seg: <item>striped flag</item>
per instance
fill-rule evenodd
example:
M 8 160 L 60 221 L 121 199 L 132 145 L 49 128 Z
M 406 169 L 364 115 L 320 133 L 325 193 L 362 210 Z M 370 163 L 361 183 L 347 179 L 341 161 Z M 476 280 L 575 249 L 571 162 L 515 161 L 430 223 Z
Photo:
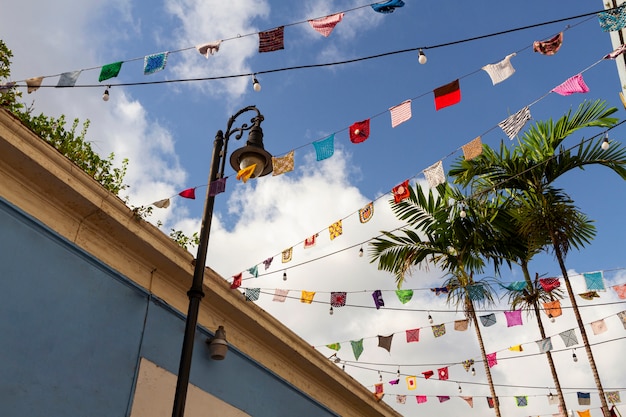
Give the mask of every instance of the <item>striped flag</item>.
M 530 111 L 528 106 L 527 106 L 520 110 L 516 113 L 510 116 L 498 124 L 498 125 L 511 140 L 519 133 L 526 123 L 531 117 Z
M 259 53 L 270 52 L 284 49 L 284 26 L 280 26 L 280 27 L 259 33 Z
M 331 15 L 318 19 L 313 19 L 308 21 L 313 29 L 325 37 L 329 36 L 336 25 L 341 22 L 344 16 L 344 13 L 339 13 Z
M 400 124 L 410 119 L 412 115 L 411 112 L 411 100 L 406 100 L 400 104 L 389 109 L 391 116 L 391 123 L 393 129 Z

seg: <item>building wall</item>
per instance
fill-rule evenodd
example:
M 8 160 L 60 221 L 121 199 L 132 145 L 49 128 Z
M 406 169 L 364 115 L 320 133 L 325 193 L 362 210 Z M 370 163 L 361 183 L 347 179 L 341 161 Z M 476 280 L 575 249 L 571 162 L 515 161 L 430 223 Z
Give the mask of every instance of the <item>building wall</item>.
M 137 218 L 127 206 L 72 163 L 22 125 L 20 121 L 4 110 L 0 110 L 0 355 L 0 415 L 95 416 L 157 416 L 170 414 L 171 402 L 164 393 L 175 391 L 167 387 L 177 373 L 184 330 L 184 319 L 193 272 L 193 257 L 155 226 Z M 365 416 L 400 416 L 389 405 L 375 400 L 373 394 L 257 305 L 244 301 L 240 292 L 230 290 L 228 282 L 207 267 L 198 320 L 199 328 L 195 345 L 187 417 L 211 403 L 211 409 L 231 410 L 226 415 L 282 416 L 288 415 L 360 417 Z M 224 325 L 231 350 L 223 362 L 209 361 L 204 339 L 220 325 Z

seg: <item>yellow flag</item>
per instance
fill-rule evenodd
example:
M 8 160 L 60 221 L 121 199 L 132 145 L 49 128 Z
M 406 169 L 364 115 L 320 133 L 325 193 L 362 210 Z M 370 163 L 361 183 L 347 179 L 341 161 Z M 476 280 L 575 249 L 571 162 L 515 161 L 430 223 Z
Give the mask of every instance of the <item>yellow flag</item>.
M 581 417 L 591 417 L 590 410 L 585 410 L 583 411 L 577 411 L 578 415 Z
M 407 389 L 410 390 L 415 390 L 417 387 L 417 381 L 416 376 L 408 376 L 406 377 Z
M 329 226 L 330 240 L 334 240 L 334 239 L 342 234 L 342 220 L 338 220 L 338 221 Z
M 302 290 L 300 302 L 301 301 L 302 303 L 311 304 L 315 295 L 315 292 L 311 292 Z
M 523 351 L 522 345 L 520 344 L 521 345 L 512 346 L 508 349 L 511 351 L 516 351 L 520 352 Z
M 236 178 L 238 180 L 242 180 L 245 184 L 249 178 L 250 179 L 256 168 L 256 164 L 253 164 L 239 171 L 238 172 Z

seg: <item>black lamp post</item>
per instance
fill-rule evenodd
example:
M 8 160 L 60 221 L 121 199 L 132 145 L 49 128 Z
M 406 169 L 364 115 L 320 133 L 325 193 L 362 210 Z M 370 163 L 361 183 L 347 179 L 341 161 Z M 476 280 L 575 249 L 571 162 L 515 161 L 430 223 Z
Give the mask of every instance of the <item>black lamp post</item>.
M 229 119 L 225 133 L 218 129 L 215 137 L 204 211 L 201 228 L 192 284 L 188 292 L 189 304 L 176 388 L 172 416 L 177 417 L 183 417 L 189 381 L 194 341 L 197 324 L 200 301 L 204 295 L 203 288 L 203 283 L 206 259 L 214 205 L 215 193 L 212 188 L 216 181 L 224 177 L 224 169 L 227 151 L 228 139 L 235 133 L 235 139 L 240 139 L 245 131 L 249 131 L 248 139 L 245 146 L 233 152 L 230 159 L 231 166 L 237 172 L 256 163 L 256 167 L 251 178 L 267 175 L 273 171 L 272 156 L 263 148 L 263 134 L 260 124 L 265 119 L 255 106 L 249 106 L 240 110 Z M 246 123 L 237 128 L 232 127 L 237 117 L 248 111 L 255 111 L 256 115 L 251 120 L 251 126 Z

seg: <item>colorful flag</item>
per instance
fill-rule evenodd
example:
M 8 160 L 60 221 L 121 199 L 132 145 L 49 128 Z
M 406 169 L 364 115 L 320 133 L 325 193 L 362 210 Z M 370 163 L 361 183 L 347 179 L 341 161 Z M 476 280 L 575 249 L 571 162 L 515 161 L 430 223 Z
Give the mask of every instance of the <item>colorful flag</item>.
M 246 288 L 245 291 L 245 297 L 246 301 L 256 301 L 259 299 L 260 293 L 260 288 Z
M 396 8 L 404 7 L 404 2 L 401 0 L 390 0 L 385 2 L 372 4 L 371 6 L 374 11 L 385 14 L 394 12 Z
M 437 396 L 438 399 L 440 403 L 446 402 L 446 401 L 450 400 L 450 396 Z
M 415 328 L 417 329 L 412 329 L 406 330 L 406 341 L 407 343 L 414 342 L 419 342 L 419 334 L 420 328 Z
M 401 379 L 396 379 L 394 380 L 390 380 L 389 383 L 391 385 L 398 385 L 400 380 Z
M 385 349 L 389 352 L 390 352 L 392 340 L 393 340 L 393 334 L 389 335 L 391 336 L 382 336 L 378 335 L 378 347 Z
M 308 21 L 312 28 L 325 37 L 328 37 L 337 24 L 342 21 L 345 13 L 339 13 L 331 15 L 321 18 L 308 20 Z
M 448 294 L 449 290 L 448 287 L 435 287 L 430 289 L 432 293 L 433 291 L 437 297 L 438 296 L 442 294 Z
M 397 203 L 401 202 L 401 201 L 410 197 L 410 195 L 409 180 L 407 179 L 402 183 L 392 188 L 392 193 L 394 197 L 394 202 Z
M 456 320 L 454 323 L 454 330 L 457 331 L 465 331 L 468 329 L 469 321 L 468 319 L 464 319 L 462 320 Z
M 351 345 L 355 359 L 355 360 L 359 361 L 358 360 L 363 351 L 363 339 L 361 339 L 357 341 L 350 341 Z
M 509 351 L 517 351 L 522 352 L 523 350 L 523 348 L 521 344 L 520 344 L 518 345 L 517 345 L 509 347 Z
M 398 105 L 389 108 L 390 113 L 391 117 L 391 123 L 392 129 L 399 125 L 409 120 L 412 116 L 411 111 L 411 100 L 406 100 Z
M 441 184 L 445 183 L 445 175 L 442 164 L 441 160 L 436 163 L 425 169 L 423 172 L 431 188 L 434 188 Z
M 291 261 L 292 257 L 293 249 L 292 247 L 287 249 L 282 252 L 282 263 L 286 263 L 290 261 Z
M 117 77 L 122 67 L 123 61 L 119 61 L 114 63 L 108 64 L 102 67 L 99 77 L 99 82 L 112 78 Z
M 197 45 L 195 47 L 200 54 L 204 56 L 208 59 L 210 55 L 213 55 L 218 52 L 221 44 L 221 40 L 217 40 L 219 41 L 215 41 Z
M 435 89 L 434 92 L 434 97 L 435 107 L 437 111 L 443 108 L 459 103 L 461 100 L 461 94 L 459 81 L 458 79 L 450 83 Z
M 400 289 L 399 289 L 395 291 L 395 292 L 399 300 L 402 304 L 405 304 L 411 300 L 413 295 L 413 290 L 409 289 L 404 290 Z
M 258 265 L 256 265 L 248 269 L 248 271 L 253 277 L 258 278 Z
M 148 55 L 144 57 L 144 75 L 148 75 L 160 71 L 164 69 L 166 65 L 168 56 L 168 52 L 159 53 Z
M 468 372 L 474 364 L 476 362 L 472 359 L 467 359 L 462 362 L 463 367 L 467 373 Z
M 263 262 L 265 270 L 269 269 L 273 260 L 273 257 L 270 257 L 263 261 Z
M 316 293 L 317 292 L 312 291 L 308 291 L 302 290 L 301 292 L 301 296 L 300 301 L 302 302 L 300 303 L 311 304 L 313 300 Z
M 626 331 L 626 310 L 625 310 L 618 313 L 617 314 L 618 317 L 622 322 L 624 328 Z
M 482 141 L 480 135 L 474 139 L 466 144 L 462 146 L 462 148 L 465 160 L 470 160 L 482 154 Z
M 242 283 L 242 273 L 236 274 L 238 275 L 233 276 L 233 281 L 230 287 L 232 289 L 236 289 L 240 287 Z
M 423 395 L 417 395 L 416 398 L 417 403 L 419 404 L 426 403 L 427 401 L 427 396 Z
M 372 294 L 375 306 L 377 310 L 385 305 L 382 296 L 382 291 L 380 290 L 375 290 Z
M 370 132 L 370 119 L 366 119 L 362 121 L 356 122 L 350 126 L 349 131 L 349 135 L 351 143 L 360 143 L 368 139 Z
M 284 49 L 284 26 L 280 26 L 280 27 L 259 33 L 259 53 L 270 52 Z
M 184 190 L 179 193 L 179 196 L 190 199 L 195 199 L 195 188 L 190 188 L 185 190 Z
M 211 196 L 215 196 L 225 191 L 225 189 L 227 177 L 223 177 L 225 178 L 219 178 L 214 181 L 211 181 L 209 185 L 209 190 L 208 195 Z
M 497 359 L 497 352 L 494 352 L 486 355 L 489 368 L 490 368 L 498 364 Z
M 558 317 L 562 315 L 562 311 L 560 302 L 558 299 L 550 302 L 543 303 L 544 312 L 551 318 L 555 318 Z
M 614 50 L 610 53 L 604 56 L 603 59 L 616 59 L 617 57 L 625 52 L 626 52 L 626 43 L 625 45 L 621 45 Z
M 251 164 L 251 165 L 238 171 L 237 176 L 236 174 L 236 179 L 239 180 L 243 181 L 245 183 L 251 178 L 257 166 L 257 164 Z
M 587 273 L 583 274 L 587 288 L 587 290 L 592 291 L 604 291 L 605 287 L 603 279 L 603 275 L 602 271 L 597 271 L 599 272 Z
M 552 38 L 546 41 L 537 41 L 533 42 L 533 50 L 540 53 L 544 55 L 553 55 L 557 53 L 561 46 L 563 41 L 563 32 L 559 33 Z
M 491 79 L 493 86 L 505 80 L 514 74 L 515 70 L 512 65 L 510 61 L 512 57 L 517 55 L 513 53 L 508 55 L 501 61 L 495 64 L 489 64 L 482 67 L 483 70 L 487 72 Z
M 462 396 L 461 399 L 465 400 L 472 409 L 473 407 L 473 397 L 466 396 Z
M 578 411 L 577 409 L 577 415 L 578 413 L 579 417 L 591 417 L 591 414 L 589 408 L 588 410 Z
M 486 397 L 489 409 L 490 408 L 494 408 L 494 401 L 493 397 Z
M 401 404 L 405 404 L 406 402 L 406 395 L 396 395 L 396 403 Z
M 334 134 L 332 134 L 325 139 L 318 141 L 312 143 L 314 147 L 316 152 L 316 156 L 317 162 L 331 157 L 334 153 Z
M 561 84 L 553 89 L 551 91 L 563 96 L 567 96 L 576 93 L 585 93 L 589 92 L 589 88 L 585 83 L 581 73 L 571 77 Z
M 437 338 L 442 336 L 445 335 L 446 332 L 445 323 L 440 324 L 431 326 L 433 334 L 434 337 Z
M 598 295 L 597 291 L 590 291 L 583 293 L 579 293 L 578 295 L 582 298 L 589 301 L 593 300 L 595 298 L 600 298 L 599 293 Z
M 613 9 L 598 13 L 599 24 L 603 31 L 607 32 L 612 31 L 617 31 L 623 29 L 626 25 L 626 4 L 622 4 L 618 7 Z
M 528 404 L 528 397 L 526 396 L 515 396 L 516 403 L 517 407 L 526 407 Z
M 342 220 L 338 220 L 338 221 L 329 226 L 329 230 L 330 240 L 333 240 L 339 236 L 342 235 Z
M 526 281 L 517 281 L 513 282 L 509 283 L 511 284 L 504 286 L 503 284 L 502 286 L 507 289 L 511 291 L 522 291 L 526 289 L 527 285 Z
M 345 292 L 331 292 L 330 301 L 331 306 L 334 307 L 342 307 L 346 305 L 347 297 L 347 293 Z
M 359 220 L 361 223 L 365 223 L 369 221 L 373 216 L 374 210 L 374 206 L 372 201 L 365 206 L 361 209 L 359 211 Z
M 427 370 L 429 371 L 422 372 L 422 376 L 423 375 L 425 379 L 428 379 L 434 375 L 434 372 L 431 370 Z
M 289 290 L 285 289 L 276 289 L 275 292 L 273 299 L 274 302 L 285 302 L 287 296 L 289 292 Z
M 448 380 L 449 376 L 448 369 L 448 367 L 443 367 L 438 369 L 438 376 L 439 380 Z
M 620 395 L 619 391 L 609 391 L 611 392 L 606 392 L 606 397 L 608 402 L 613 404 L 621 402 Z
M 57 88 L 64 87 L 73 87 L 76 83 L 82 71 L 78 70 L 79 71 L 75 71 L 62 73 L 56 86 Z
M 616 285 L 612 286 L 612 287 L 617 294 L 617 296 L 621 299 L 626 299 L 626 284 L 619 284 L 621 285 Z
M 277 176 L 294 170 L 294 149 L 282 157 L 272 157 L 273 171 L 272 175 Z
M 504 312 L 507 322 L 507 327 L 511 327 L 523 324 L 521 314 L 521 310 L 515 310 L 513 311 L 506 311 Z
M 577 392 L 578 404 L 581 405 L 590 405 L 590 394 L 588 391 L 587 393 L 581 392 Z
M 540 278 L 539 282 L 544 291 L 549 292 L 550 292 L 556 288 L 560 287 L 560 282 L 559 278 Z
M 318 234 L 315 234 L 307 238 L 305 238 L 304 243 L 304 249 L 307 249 L 312 247 L 315 246 L 316 242 L 316 238 L 318 237 Z
M 527 121 L 531 119 L 530 111 L 528 106 L 527 106 L 520 110 L 516 113 L 508 117 L 504 120 L 498 124 L 499 126 L 504 132 L 511 140 L 522 130 Z
M 337 342 L 338 343 L 334 343 L 326 345 L 328 348 L 333 350 L 338 351 L 341 349 L 341 344 Z
M 417 387 L 417 380 L 416 376 L 407 376 L 406 379 L 407 389 L 410 390 L 415 390 Z

